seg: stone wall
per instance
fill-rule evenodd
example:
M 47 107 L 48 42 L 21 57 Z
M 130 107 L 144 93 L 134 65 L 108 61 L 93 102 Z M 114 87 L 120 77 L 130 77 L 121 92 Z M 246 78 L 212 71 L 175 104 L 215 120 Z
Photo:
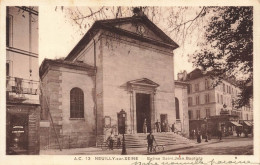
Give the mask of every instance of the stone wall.
M 74 148 L 91 146 L 95 146 L 95 120 L 94 115 L 93 82 L 93 75 L 91 75 L 86 71 L 57 66 L 53 65 L 49 69 L 42 78 L 43 86 L 44 98 L 43 96 L 42 106 L 44 110 L 45 117 L 49 120 L 50 124 L 49 128 L 41 128 L 47 131 L 46 135 L 41 134 L 41 138 L 44 144 L 45 142 L 47 146 L 41 145 L 42 148 Z M 84 96 L 84 118 L 76 119 L 70 117 L 70 92 L 73 87 L 77 87 L 83 90 Z M 48 108 L 52 118 L 52 121 L 48 113 Z M 47 98 L 47 103 L 45 99 L 45 98 Z M 57 138 L 58 136 L 59 144 Z
M 130 126 L 130 92 L 128 92 L 126 84 L 129 81 L 143 78 L 147 78 L 160 85 L 156 90 L 155 101 L 156 119 L 160 120 L 160 114 L 168 114 L 168 120 L 169 124 L 174 122 L 175 118 L 175 105 L 173 69 L 173 55 L 170 50 L 138 41 L 122 37 L 115 39 L 108 36 L 103 36 L 102 40 L 103 46 L 103 96 L 104 116 L 110 116 L 112 120 L 111 125 L 117 125 L 117 113 L 123 108 L 127 114 L 127 125 Z
M 177 129 L 182 131 L 182 132 L 185 137 L 189 137 L 189 124 L 188 107 L 188 98 L 187 89 L 187 85 L 175 85 L 175 97 L 178 98 L 179 102 L 179 107 L 180 119 L 179 123 L 177 120 L 176 125 L 176 127 Z
M 62 92 L 61 90 L 62 100 L 61 98 L 62 106 L 61 105 L 62 113 L 62 117 L 63 119 L 61 124 L 63 128 L 62 131 L 63 138 L 64 147 L 68 147 L 69 144 L 72 148 L 79 147 L 84 147 L 97 145 L 95 143 L 95 128 L 94 105 L 93 90 L 94 84 L 93 77 L 87 74 L 87 72 L 83 71 L 68 69 L 64 68 L 60 68 L 62 74 L 61 79 L 62 81 L 61 86 Z M 70 93 L 71 89 L 76 87 L 82 89 L 84 94 L 84 118 L 76 119 L 70 117 Z

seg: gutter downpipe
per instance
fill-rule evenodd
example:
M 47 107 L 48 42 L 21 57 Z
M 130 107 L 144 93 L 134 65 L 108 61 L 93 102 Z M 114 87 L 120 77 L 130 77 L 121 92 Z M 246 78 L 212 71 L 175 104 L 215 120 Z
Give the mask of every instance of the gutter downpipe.
M 94 103 L 95 119 L 95 128 L 96 126 L 95 131 L 96 139 L 97 141 L 98 132 L 97 127 L 98 129 L 97 124 L 97 87 L 96 89 L 97 84 L 97 80 L 96 76 L 97 74 L 96 59 L 96 42 L 94 38 L 93 37 L 94 49 L 94 77 L 95 75 L 94 82 Z

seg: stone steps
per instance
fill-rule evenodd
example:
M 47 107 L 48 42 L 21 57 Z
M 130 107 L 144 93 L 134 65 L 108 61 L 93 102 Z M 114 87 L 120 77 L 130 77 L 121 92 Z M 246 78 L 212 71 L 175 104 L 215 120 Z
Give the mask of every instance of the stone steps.
M 153 134 L 155 138 L 157 146 L 158 145 L 162 145 L 166 146 L 167 145 L 184 144 L 188 144 L 192 143 L 189 139 L 185 139 L 187 138 L 181 136 L 181 135 L 169 132 L 165 133 L 153 133 Z M 131 148 L 136 148 L 145 147 L 147 146 L 147 142 L 146 138 L 148 134 L 131 134 L 125 136 L 126 142 L 126 147 Z
M 158 145 L 165 145 L 163 146 L 172 145 L 182 144 L 187 145 L 192 144 L 193 142 L 186 138 L 176 133 L 168 132 L 164 133 L 153 133 L 153 134 L 155 138 L 157 146 Z M 138 134 L 125 134 L 125 143 L 127 148 L 140 148 L 147 147 L 147 141 L 146 139 L 148 134 L 140 133 L 136 133 Z M 103 145 L 107 142 L 104 142 L 104 137 L 102 134 L 97 140 L 97 147 L 101 147 L 102 143 Z M 116 145 L 116 142 L 113 144 Z M 122 138 L 121 141 L 122 143 Z

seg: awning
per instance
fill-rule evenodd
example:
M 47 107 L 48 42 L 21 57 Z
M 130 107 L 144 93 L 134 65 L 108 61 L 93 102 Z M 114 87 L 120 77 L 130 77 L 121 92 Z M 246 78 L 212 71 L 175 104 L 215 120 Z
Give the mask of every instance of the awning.
M 229 122 L 235 126 L 243 126 L 237 122 L 231 121 Z
M 246 125 L 251 127 L 252 125 L 252 123 L 247 121 L 244 121 L 244 122 Z

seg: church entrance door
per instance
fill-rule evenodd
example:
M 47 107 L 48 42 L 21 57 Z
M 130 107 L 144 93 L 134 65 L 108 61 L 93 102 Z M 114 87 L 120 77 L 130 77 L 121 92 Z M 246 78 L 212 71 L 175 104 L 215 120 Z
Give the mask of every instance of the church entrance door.
M 145 118 L 146 120 L 147 132 L 150 132 L 151 130 L 151 105 L 150 94 L 138 93 L 136 93 L 136 113 L 137 129 L 137 133 L 144 133 L 144 128 Z

